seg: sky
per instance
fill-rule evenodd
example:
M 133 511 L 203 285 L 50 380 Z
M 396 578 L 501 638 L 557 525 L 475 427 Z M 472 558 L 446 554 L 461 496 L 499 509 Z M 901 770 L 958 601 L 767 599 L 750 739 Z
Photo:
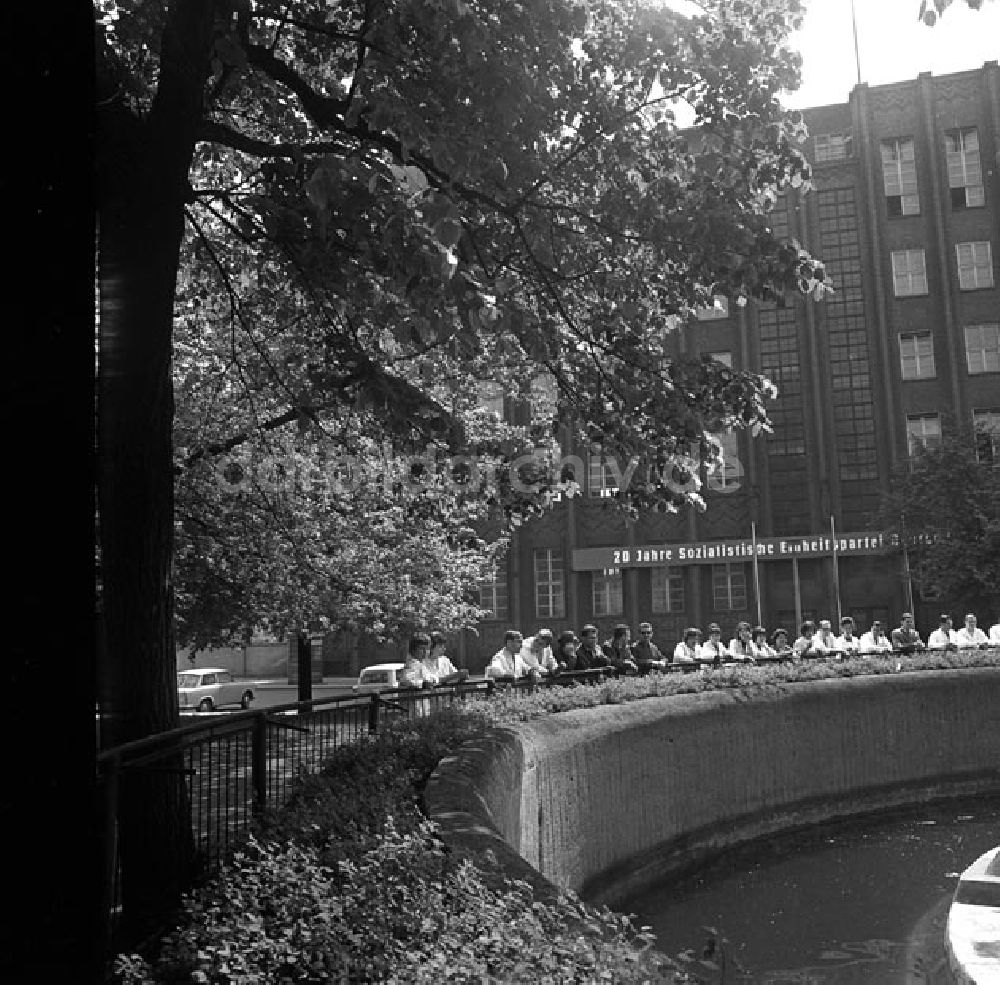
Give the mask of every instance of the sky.
M 861 80 L 871 86 L 913 78 L 925 70 L 937 75 L 979 68 L 986 60 L 1000 60 L 1000 0 L 987 0 L 980 11 L 971 11 L 963 0 L 956 0 L 932 28 L 918 21 L 919 0 L 855 0 Z M 803 57 L 801 88 L 784 99 L 786 105 L 796 108 L 846 102 L 857 77 L 851 19 L 851 0 L 806 0 L 806 13 L 802 30 L 793 35 L 792 44 Z
M 987 0 L 980 11 L 971 11 L 963 0 L 956 0 L 932 29 L 917 20 L 921 0 L 855 0 L 861 80 L 871 86 L 910 79 L 925 71 L 938 75 L 978 68 L 987 60 L 1000 60 L 1000 0 Z M 851 0 L 804 0 L 806 11 L 803 28 L 792 36 L 791 44 L 803 57 L 801 87 L 782 100 L 787 107 L 799 108 L 845 102 L 858 77 L 852 28 Z M 686 0 L 668 0 L 669 5 L 687 14 L 695 10 Z

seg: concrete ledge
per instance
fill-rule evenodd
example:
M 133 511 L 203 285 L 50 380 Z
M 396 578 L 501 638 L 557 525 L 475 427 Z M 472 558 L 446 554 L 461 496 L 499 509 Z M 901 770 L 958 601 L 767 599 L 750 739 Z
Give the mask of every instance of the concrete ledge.
M 1000 846 L 980 856 L 961 876 L 949 912 L 946 937 L 949 963 L 953 974 L 959 985 L 991 985 L 1000 981 Z
M 573 890 L 592 901 L 612 905 L 666 876 L 698 864 L 714 852 L 774 832 L 944 796 L 1000 792 L 1000 715 L 1000 668 L 979 668 L 829 680 L 660 698 L 569 712 L 493 732 L 490 738 L 442 762 L 425 791 L 429 814 L 442 825 L 445 841 L 466 853 L 491 848 L 517 878 L 527 878 L 541 891 Z

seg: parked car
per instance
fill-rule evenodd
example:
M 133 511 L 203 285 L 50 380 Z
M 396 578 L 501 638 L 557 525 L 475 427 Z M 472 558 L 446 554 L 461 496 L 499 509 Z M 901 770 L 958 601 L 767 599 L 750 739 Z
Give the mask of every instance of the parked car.
M 374 665 L 361 669 L 357 683 L 352 686 L 353 693 L 370 693 L 379 691 L 392 690 L 400 687 L 401 674 L 405 664 L 401 662 L 391 662 Z
M 254 698 L 253 690 L 243 681 L 235 680 L 231 672 L 223 668 L 199 668 L 178 672 L 177 679 L 179 704 L 181 709 L 195 708 L 199 711 L 210 711 L 226 705 L 238 705 L 245 709 L 249 707 Z

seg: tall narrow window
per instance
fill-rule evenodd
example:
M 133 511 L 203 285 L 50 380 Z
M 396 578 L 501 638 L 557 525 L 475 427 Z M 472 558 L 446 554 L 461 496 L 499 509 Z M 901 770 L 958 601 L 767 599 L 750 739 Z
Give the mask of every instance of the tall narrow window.
M 589 462 L 589 492 L 592 497 L 611 497 L 618 489 L 616 473 L 615 468 L 610 459 L 602 460 L 601 455 L 591 455 Z
M 985 205 L 985 201 L 979 143 L 977 130 L 973 127 L 948 132 L 945 136 L 946 154 L 951 203 L 953 210 Z
M 919 214 L 920 210 L 916 171 L 914 144 L 912 138 L 900 138 L 881 142 L 881 150 L 884 184 L 888 216 L 914 215 Z
M 989 241 L 956 243 L 956 251 L 959 281 L 960 289 L 969 290 L 992 287 L 994 283 L 991 252 L 991 245 Z
M 535 549 L 534 554 L 535 606 L 537 618 L 562 618 L 565 614 L 565 599 L 563 561 L 561 552 L 555 549 Z
M 935 448 L 940 446 L 942 437 L 940 416 L 935 413 L 922 415 L 911 415 L 906 417 L 906 429 L 908 445 L 908 453 L 911 458 L 915 456 L 920 448 Z
M 965 326 L 965 336 L 968 374 L 976 374 L 990 372 L 1000 372 L 1000 323 L 987 323 Z
M 923 295 L 928 294 L 924 249 L 919 249 L 896 251 L 891 252 L 894 292 L 896 297 Z
M 479 393 L 478 402 L 481 407 L 495 415 L 500 420 L 504 420 L 504 390 L 500 384 L 490 381 L 484 381 L 479 384 Z
M 671 614 L 685 612 L 685 593 L 683 573 L 664 567 L 651 568 L 652 596 L 652 612 L 656 614 Z
M 592 591 L 593 613 L 595 617 L 610 616 L 618 616 L 622 614 L 623 610 L 622 575 L 620 571 L 614 574 L 606 574 L 599 572 L 594 572 L 592 579 Z
M 501 570 L 494 568 L 489 577 L 479 582 L 480 597 L 480 606 L 489 612 L 488 619 L 497 620 L 504 620 L 508 618 L 509 611 L 508 600 L 508 588 L 505 575 Z
M 899 339 L 899 344 L 901 368 L 901 376 L 904 380 L 932 378 L 936 375 L 935 370 L 932 335 L 928 332 L 918 334 L 900 334 Z
M 747 608 L 747 583 L 745 565 L 728 563 L 712 566 L 713 605 L 716 611 L 733 610 L 742 610 Z
M 721 462 L 715 471 L 711 472 L 708 477 L 708 484 L 713 491 L 720 491 L 731 492 L 740 488 L 743 471 L 742 465 L 739 458 L 737 433 L 731 430 L 713 433 L 714 439 L 720 444 Z
M 976 441 L 977 461 L 1000 466 L 1000 407 L 986 410 L 974 410 L 973 415 L 973 425 Z

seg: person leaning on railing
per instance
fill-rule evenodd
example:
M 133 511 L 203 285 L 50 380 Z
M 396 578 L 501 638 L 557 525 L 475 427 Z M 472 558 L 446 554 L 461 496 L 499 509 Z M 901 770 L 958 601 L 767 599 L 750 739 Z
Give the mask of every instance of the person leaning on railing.
M 622 623 L 615 626 L 612 638 L 602 643 L 602 648 L 609 661 L 610 665 L 619 676 L 633 676 L 638 674 L 638 667 L 632 656 L 630 645 L 630 629 L 626 624 Z
M 713 622 L 708 627 L 708 639 L 701 643 L 699 647 L 699 660 L 720 664 L 727 658 L 728 652 L 721 638 L 721 628 L 718 624 Z
M 774 630 L 771 639 L 771 646 L 776 656 L 785 657 L 790 656 L 792 652 L 789 640 L 789 634 L 784 628 L 779 627 Z
M 864 656 L 888 653 L 892 652 L 892 642 L 886 637 L 880 620 L 874 620 L 871 629 L 861 636 L 859 647 L 859 653 Z
M 539 630 L 535 635 L 524 640 L 520 651 L 520 655 L 526 666 L 531 670 L 537 671 L 540 676 L 549 676 L 557 671 L 557 663 L 551 648 L 553 640 L 553 635 L 550 629 L 544 628 Z
M 505 635 L 503 648 L 494 655 L 485 670 L 485 675 L 496 680 L 505 680 L 530 679 L 537 682 L 541 677 L 540 672 L 528 667 L 521 656 L 523 641 L 523 635 L 518 630 L 508 630 Z
M 683 639 L 675 645 L 671 661 L 675 664 L 694 664 L 698 662 L 699 658 L 698 638 L 700 634 L 697 627 L 688 627 L 684 632 Z
M 989 640 L 985 633 L 977 627 L 977 617 L 972 612 L 965 615 L 964 626 L 956 632 L 955 644 L 960 649 L 980 648 L 984 649 L 990 646 Z
M 425 658 L 429 656 L 431 645 L 431 638 L 427 633 L 419 632 L 411 636 L 408 645 L 408 652 L 399 681 L 400 687 L 407 688 L 431 688 L 438 682 L 437 676 L 429 671 L 424 662 Z
M 860 648 L 860 639 L 855 634 L 855 624 L 852 616 L 846 615 L 840 619 L 840 635 L 835 638 L 835 649 L 845 657 L 857 654 Z
M 729 656 L 733 661 L 748 663 L 755 663 L 752 639 L 752 630 L 750 624 L 745 621 L 740 621 L 737 626 L 736 634 L 729 644 Z
M 441 632 L 431 632 L 430 637 L 430 648 L 429 653 L 422 661 L 425 670 L 429 676 L 434 678 L 437 685 L 450 685 L 464 682 L 470 676 L 467 669 L 457 669 L 445 652 L 447 644 L 446 637 Z
M 816 626 L 812 620 L 806 620 L 801 624 L 799 635 L 792 646 L 793 659 L 811 658 L 819 655 L 814 642 Z
M 641 674 L 646 674 L 655 670 L 664 671 L 667 666 L 667 660 L 652 639 L 653 633 L 653 626 L 647 622 L 642 622 L 639 626 L 640 639 L 631 644 L 631 651 L 632 657 Z
M 754 651 L 755 657 L 760 658 L 769 658 L 777 656 L 777 652 L 773 649 L 767 641 L 767 632 L 765 627 L 758 625 L 751 630 L 751 641 Z
M 913 615 L 908 612 L 904 612 L 901 617 L 900 626 L 892 630 L 890 637 L 893 651 L 906 655 L 924 650 L 925 646 L 919 634 L 915 629 Z
M 597 627 L 592 624 L 586 624 L 581 631 L 581 636 L 577 651 L 577 659 L 578 663 L 577 670 L 588 670 L 607 667 L 610 665 L 610 661 L 603 651 L 597 639 L 598 633 Z
M 819 622 L 818 629 L 813 640 L 813 646 L 817 655 L 836 655 L 836 638 L 832 630 L 832 625 L 830 620 L 824 619 Z
M 578 662 L 578 651 L 579 639 L 572 630 L 563 630 L 557 639 L 554 654 L 556 665 L 556 673 L 571 673 L 579 669 Z
M 939 618 L 939 626 L 929 635 L 928 648 L 935 650 L 957 650 L 956 633 L 952 627 L 952 620 L 950 614 L 942 613 Z
M 988 638 L 990 644 L 1000 646 L 1000 615 L 998 615 L 997 620 L 991 627 L 989 631 Z

